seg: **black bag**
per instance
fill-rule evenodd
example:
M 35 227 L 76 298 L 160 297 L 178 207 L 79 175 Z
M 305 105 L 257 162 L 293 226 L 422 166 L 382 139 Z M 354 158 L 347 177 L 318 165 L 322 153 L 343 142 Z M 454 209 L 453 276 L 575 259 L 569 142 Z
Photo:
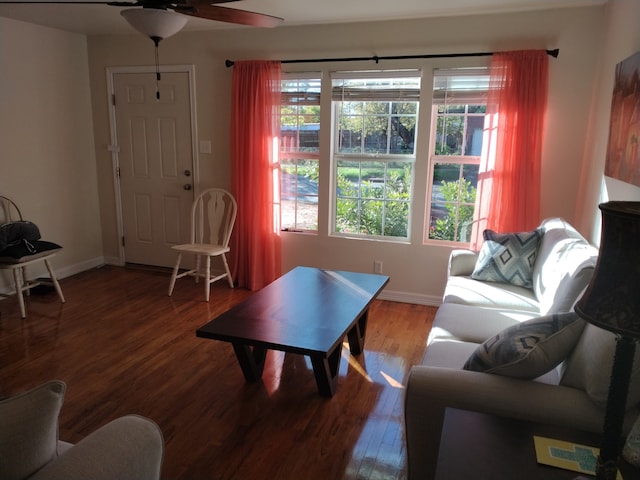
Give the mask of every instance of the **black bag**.
M 32 242 L 38 241 L 41 237 L 39 229 L 35 224 L 29 221 L 15 221 L 0 225 L 0 252 L 11 246 L 17 245 L 21 243 L 24 243 L 28 249 Z

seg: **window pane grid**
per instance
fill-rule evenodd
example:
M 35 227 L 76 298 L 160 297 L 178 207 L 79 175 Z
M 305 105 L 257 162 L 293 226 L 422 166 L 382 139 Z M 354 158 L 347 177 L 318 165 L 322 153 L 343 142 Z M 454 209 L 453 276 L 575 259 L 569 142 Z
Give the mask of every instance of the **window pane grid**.
M 285 75 L 282 81 L 282 102 L 280 112 L 280 143 L 279 147 L 280 175 L 281 228 L 286 231 L 318 231 L 318 190 L 320 115 L 320 79 L 315 77 L 303 78 L 295 78 Z
M 479 155 L 481 150 L 484 122 L 484 111 L 487 107 L 475 105 L 439 105 L 437 109 L 436 124 L 436 140 L 435 155 Z
M 280 177 L 281 181 L 280 192 L 282 208 L 281 219 L 282 229 L 286 231 L 304 230 L 317 230 L 318 200 L 317 188 L 318 170 L 319 164 L 318 160 L 295 158 L 286 159 L 280 158 Z
M 410 185 L 413 172 L 413 162 L 405 159 L 400 161 L 360 159 L 341 159 L 337 161 L 336 221 L 335 232 L 357 236 L 393 237 L 408 238 L 408 229 L 411 193 Z
M 433 157 L 433 184 L 431 190 L 430 215 L 429 222 L 428 239 L 445 240 L 460 242 L 468 242 L 474 214 L 477 180 L 479 168 L 479 158 L 468 158 L 467 162 L 459 156 L 456 162 L 448 163 L 443 163 L 439 157 Z
M 335 115 L 333 157 L 335 188 L 335 212 L 333 233 L 348 236 L 388 239 L 408 239 L 411 207 L 411 188 L 413 180 L 415 157 L 415 136 L 418 118 L 418 101 L 420 89 L 420 77 L 418 71 L 406 72 L 368 72 L 339 72 L 333 79 L 333 100 Z
M 390 102 L 337 102 L 337 117 L 339 117 L 336 150 L 336 154 L 387 154 L 414 155 L 415 144 L 414 146 L 415 129 L 417 121 L 417 102 L 408 103 Z
M 455 69 L 434 72 L 434 83 L 432 115 L 433 126 L 431 144 L 429 187 L 430 194 L 426 212 L 424 241 L 432 240 L 469 243 L 474 216 L 476 191 L 483 137 L 489 76 L 486 68 L 474 68 L 470 69 Z

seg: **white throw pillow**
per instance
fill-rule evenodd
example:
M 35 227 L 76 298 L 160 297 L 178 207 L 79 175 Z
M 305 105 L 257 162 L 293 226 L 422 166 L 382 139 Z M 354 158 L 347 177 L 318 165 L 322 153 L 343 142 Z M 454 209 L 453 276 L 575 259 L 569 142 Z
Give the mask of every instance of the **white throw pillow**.
M 593 402 L 604 408 L 607 404 L 610 380 L 614 355 L 616 346 L 616 337 L 613 333 L 588 323 L 583 334 L 571 355 L 565 362 L 561 376 L 560 384 L 567 386 L 584 390 Z M 640 404 L 640 346 L 637 345 L 634 360 L 627 399 L 627 409 Z
M 573 312 L 534 318 L 508 328 L 482 343 L 464 365 L 464 369 L 524 379 L 533 379 L 545 374 L 561 363 L 571 352 L 577 344 L 586 322 Z

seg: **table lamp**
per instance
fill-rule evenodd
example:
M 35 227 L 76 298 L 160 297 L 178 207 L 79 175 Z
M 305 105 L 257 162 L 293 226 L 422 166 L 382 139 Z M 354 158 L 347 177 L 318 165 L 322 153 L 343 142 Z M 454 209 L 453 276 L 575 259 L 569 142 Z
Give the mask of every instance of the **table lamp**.
M 611 201 L 599 205 L 602 215 L 602 233 L 598 259 L 593 277 L 584 294 L 575 307 L 576 312 L 588 322 L 616 334 L 617 338 L 605 415 L 602 440 L 596 468 L 596 479 L 601 480 L 615 480 L 618 468 L 618 461 L 622 447 L 621 438 L 628 391 L 635 351 L 635 343 L 640 337 L 640 202 Z

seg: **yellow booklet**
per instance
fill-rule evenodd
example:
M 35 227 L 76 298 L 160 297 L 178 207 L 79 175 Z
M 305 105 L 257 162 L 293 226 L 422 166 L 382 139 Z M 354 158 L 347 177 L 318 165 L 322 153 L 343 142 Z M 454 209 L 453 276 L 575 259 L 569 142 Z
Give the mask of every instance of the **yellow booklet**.
M 599 455 L 599 448 L 591 447 L 578 444 L 544 437 L 534 436 L 534 441 L 538 463 L 544 464 L 573 471 L 590 475 L 595 475 L 598 453 Z M 622 480 L 622 475 L 618 470 L 617 477 L 618 480 Z

